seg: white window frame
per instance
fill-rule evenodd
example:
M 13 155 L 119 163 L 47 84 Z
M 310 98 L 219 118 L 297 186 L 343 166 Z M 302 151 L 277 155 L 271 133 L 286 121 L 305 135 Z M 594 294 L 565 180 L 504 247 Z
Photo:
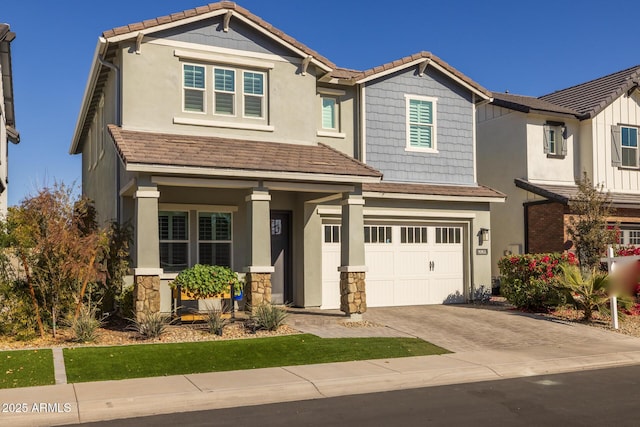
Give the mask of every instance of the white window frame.
M 393 227 L 388 225 L 364 225 L 364 244 L 393 244 Z M 380 231 L 382 231 L 384 241 L 379 241 L 380 235 Z M 367 239 L 367 230 L 369 234 L 369 239 Z M 373 236 L 375 236 L 375 243 L 374 240 Z
M 320 97 L 321 107 L 321 128 L 326 131 L 330 131 L 339 132 L 340 127 L 339 120 L 339 102 L 337 97 L 323 94 L 322 93 Z M 329 100 L 333 102 L 333 121 L 334 127 L 325 127 L 324 120 L 324 100 Z
M 400 245 L 415 244 L 425 244 L 429 243 L 428 230 L 429 226 L 421 226 L 417 225 L 413 226 L 406 225 L 402 225 L 400 228 Z
M 405 94 L 405 106 L 406 144 L 405 151 L 411 151 L 427 153 L 438 153 L 437 146 L 437 104 L 438 98 L 427 96 Z M 417 147 L 411 145 L 411 133 L 410 110 L 410 104 L 412 100 L 431 102 L 432 104 L 432 124 L 424 124 L 424 126 L 431 126 L 431 147 Z
M 207 87 L 206 83 L 207 79 L 207 68 L 205 65 L 201 64 L 185 62 L 181 62 L 181 83 L 182 91 L 181 95 L 182 101 L 182 113 L 194 114 L 207 115 Z M 200 88 L 185 87 L 185 66 L 191 66 L 200 67 L 204 69 L 204 77 L 203 75 L 204 88 L 200 89 Z M 187 90 L 201 91 L 203 99 L 203 111 L 198 111 L 186 110 L 185 101 L 185 91 Z
M 187 240 L 164 239 L 160 239 L 160 235 L 158 233 L 159 242 L 160 246 L 162 243 L 186 243 L 187 250 L 186 255 L 186 268 L 192 265 L 191 262 L 191 246 L 189 238 L 190 236 L 190 214 L 189 210 L 168 210 L 162 209 L 158 211 L 158 220 L 162 213 L 167 213 L 171 214 L 176 213 L 186 213 L 186 234 Z M 177 271 L 172 271 L 168 273 L 179 272 Z M 160 247 L 158 249 L 160 253 Z M 159 264 L 161 261 L 159 258 Z
M 462 227 L 456 226 L 441 226 L 435 227 L 435 235 L 434 242 L 436 245 L 459 244 L 463 244 L 463 238 Z M 453 241 L 450 241 L 451 233 L 453 230 Z M 445 234 L 442 230 L 446 230 Z
M 233 242 L 234 238 L 233 233 L 234 216 L 232 212 L 227 211 L 223 210 L 207 209 L 197 210 L 197 217 L 196 221 L 197 229 L 197 241 L 196 245 L 197 257 L 198 263 L 202 263 L 200 256 L 200 243 L 229 243 L 230 251 L 229 264 L 230 262 L 229 268 L 233 268 L 234 263 L 233 254 Z M 200 240 L 200 214 L 228 214 L 230 217 L 230 240 Z M 212 230 L 212 236 L 213 238 L 216 231 Z
M 341 237 L 341 225 L 331 224 L 323 224 L 323 242 L 326 244 L 339 244 Z
M 245 69 L 241 69 L 242 81 L 242 98 L 241 103 L 242 113 L 242 117 L 247 119 L 260 120 L 262 121 L 266 119 L 266 102 L 265 102 L 267 90 L 267 79 L 268 75 L 264 72 Z M 244 78 L 246 73 L 257 74 L 261 74 L 263 77 L 262 82 L 263 86 L 261 95 L 249 94 L 246 93 L 244 84 L 245 82 Z M 262 115 L 259 117 L 251 116 L 247 116 L 245 110 L 245 100 L 247 96 L 256 97 L 261 99 L 261 111 Z
M 214 115 L 222 117 L 237 117 L 237 82 L 238 84 L 237 75 L 237 69 L 233 68 L 225 67 L 216 65 L 212 67 L 212 80 L 213 105 L 212 110 Z M 215 86 L 215 74 L 216 70 L 232 71 L 234 80 L 233 91 L 231 92 L 223 90 L 217 90 Z M 216 95 L 218 92 L 233 95 L 233 100 L 232 104 L 233 108 L 233 114 L 218 113 L 216 110 Z
M 620 161 L 623 168 L 637 169 L 640 165 L 639 158 L 640 133 L 638 127 L 624 125 L 620 125 L 620 147 L 621 157 Z M 634 130 L 636 134 L 636 147 L 624 146 L 624 139 L 623 135 L 624 133 L 624 129 Z M 624 154 L 623 154 L 625 150 L 631 150 L 635 151 L 635 165 L 626 165 L 623 163 L 624 159 Z

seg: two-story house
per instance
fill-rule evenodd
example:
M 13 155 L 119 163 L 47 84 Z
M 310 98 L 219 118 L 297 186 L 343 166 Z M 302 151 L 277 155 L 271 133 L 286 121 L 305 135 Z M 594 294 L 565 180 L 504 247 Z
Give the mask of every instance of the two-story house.
M 136 231 L 133 252 L 137 309 L 169 311 L 171 297 L 167 283 L 183 268 L 197 263 L 226 265 L 246 275 L 246 299 L 253 305 L 262 301 L 289 302 L 302 307 L 340 308 L 349 315 L 365 312 L 366 307 L 465 301 L 477 289 L 490 284 L 489 204 L 505 200 L 501 193 L 476 184 L 475 110 L 478 104 L 491 100 L 489 92 L 433 55 L 424 52 L 362 72 L 342 68 L 234 3 L 222 2 L 106 31 L 99 39 L 70 151 L 82 155 L 83 192 L 94 200 L 101 220 L 130 221 Z
M 512 253 L 535 253 L 567 250 L 573 245 L 567 234 L 568 219 L 571 213 L 569 202 L 577 193 L 576 183 L 585 173 L 591 181 L 610 194 L 615 214 L 607 220 L 612 224 L 619 223 L 621 230 L 620 241 L 624 244 L 640 244 L 640 162 L 638 152 L 638 132 L 640 128 L 640 65 L 537 98 L 505 93 L 494 93 L 492 102 L 478 109 L 478 174 L 481 181 L 507 194 L 507 203 L 492 207 L 492 222 L 493 274 L 497 275 L 497 259 Z
M 15 120 L 14 97 L 11 58 L 11 43 L 15 38 L 16 35 L 11 30 L 9 25 L 0 23 L 0 73 L 1 77 L 0 84 L 0 119 L 2 122 L 0 125 L 0 215 L 6 215 L 8 206 L 7 188 L 8 186 L 8 153 L 9 141 L 15 144 L 19 143 L 19 134 L 15 127 Z

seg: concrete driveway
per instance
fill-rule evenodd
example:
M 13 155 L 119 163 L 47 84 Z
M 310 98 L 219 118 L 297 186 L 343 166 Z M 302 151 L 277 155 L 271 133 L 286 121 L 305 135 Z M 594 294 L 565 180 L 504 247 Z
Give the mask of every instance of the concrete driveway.
M 431 305 L 402 307 L 370 308 L 364 315 L 364 319 L 383 325 L 398 332 L 420 338 L 455 352 L 470 352 L 490 350 L 513 350 L 537 347 L 572 348 L 591 347 L 607 348 L 619 351 L 623 348 L 640 348 L 640 340 L 614 332 L 586 325 L 554 320 L 537 315 L 530 315 L 507 309 L 489 306 L 449 305 Z

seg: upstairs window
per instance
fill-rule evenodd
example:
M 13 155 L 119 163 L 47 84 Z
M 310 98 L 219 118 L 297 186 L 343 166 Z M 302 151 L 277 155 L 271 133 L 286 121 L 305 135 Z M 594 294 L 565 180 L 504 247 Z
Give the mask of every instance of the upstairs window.
M 183 67 L 183 90 L 184 94 L 183 101 L 183 105 L 184 111 L 193 112 L 205 112 L 205 67 L 196 65 L 184 64 Z
M 234 106 L 235 102 L 235 70 L 219 68 L 214 68 L 214 113 L 224 115 L 235 115 L 235 110 Z
M 322 105 L 322 128 L 326 130 L 337 130 L 337 104 L 336 99 L 332 97 L 323 96 L 321 97 Z
M 552 122 L 547 122 L 544 126 L 544 153 L 551 157 L 555 157 L 566 156 L 567 152 L 567 132 L 564 123 Z
M 407 103 L 406 109 L 407 121 L 407 148 L 411 149 L 436 150 L 436 98 L 405 95 Z
M 621 127 L 621 144 L 622 166 L 627 167 L 638 167 L 638 133 L 636 128 L 626 127 Z
M 263 118 L 264 116 L 264 81 L 265 81 L 264 74 L 265 73 L 244 71 L 243 74 L 244 111 L 244 116 L 252 118 Z

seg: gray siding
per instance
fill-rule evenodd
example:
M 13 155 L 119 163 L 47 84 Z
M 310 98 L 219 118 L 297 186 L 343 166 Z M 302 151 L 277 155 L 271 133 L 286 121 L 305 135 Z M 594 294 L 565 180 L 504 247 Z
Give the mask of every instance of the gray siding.
M 273 41 L 236 19 L 231 19 L 228 33 L 223 32 L 223 17 L 216 17 L 211 19 L 185 25 L 154 34 L 155 38 L 165 38 L 170 40 L 226 48 L 244 51 L 273 54 L 284 56 L 293 54 L 281 45 Z
M 416 66 L 366 84 L 366 162 L 384 173 L 385 181 L 424 182 L 450 184 L 474 184 L 473 163 L 473 109 L 471 93 L 437 71 L 428 67 L 423 77 L 417 75 Z M 425 153 L 406 150 L 406 104 L 404 94 L 437 97 L 437 153 Z

